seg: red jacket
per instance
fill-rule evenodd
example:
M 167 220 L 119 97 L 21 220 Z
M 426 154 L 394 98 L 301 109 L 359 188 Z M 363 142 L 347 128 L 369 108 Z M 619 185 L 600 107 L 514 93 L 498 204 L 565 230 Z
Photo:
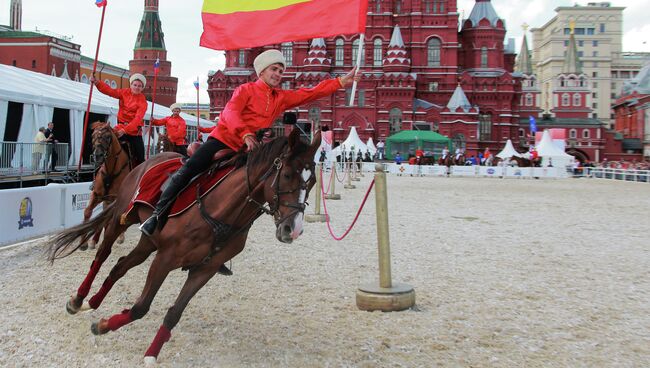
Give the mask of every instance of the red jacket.
M 165 126 L 169 140 L 176 145 L 185 145 L 186 129 L 186 122 L 182 117 L 173 115 L 162 119 L 152 119 L 152 124 L 156 126 Z
M 114 89 L 98 79 L 96 85 L 97 89 L 104 94 L 119 99 L 118 123 L 115 130 L 123 130 L 126 134 L 134 136 L 138 135 L 142 135 L 141 127 L 143 126 L 143 119 L 148 107 L 146 99 L 143 94 L 134 95 L 129 88 L 119 89 Z
M 209 127 L 201 127 L 200 125 L 196 127 L 200 133 L 211 133 L 216 127 L 217 126 Z
M 255 82 L 250 82 L 242 85 L 237 88 L 221 114 L 219 123 L 210 135 L 224 143 L 234 150 L 239 150 L 244 144 L 244 136 L 253 135 L 257 130 L 271 127 L 277 117 L 286 110 L 331 94 L 342 87 L 338 79 L 331 79 L 323 81 L 313 88 L 303 88 L 296 90 L 285 90 L 269 87 L 263 80 L 259 79 Z

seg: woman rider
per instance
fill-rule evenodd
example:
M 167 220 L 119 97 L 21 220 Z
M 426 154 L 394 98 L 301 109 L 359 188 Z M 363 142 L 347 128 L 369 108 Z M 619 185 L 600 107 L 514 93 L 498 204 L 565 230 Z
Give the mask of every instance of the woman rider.
M 185 187 L 191 178 L 207 169 L 212 164 L 212 158 L 217 151 L 229 148 L 237 151 L 245 145 L 248 152 L 259 146 L 255 134 L 257 130 L 270 127 L 278 115 L 286 110 L 332 94 L 341 88 L 345 88 L 358 78 L 353 70 L 345 76 L 326 80 L 309 89 L 303 88 L 296 90 L 283 90 L 278 88 L 286 65 L 285 59 L 279 50 L 268 50 L 255 57 L 254 68 L 258 77 L 257 81 L 243 84 L 236 89 L 220 116 L 220 121 L 207 140 L 172 177 L 168 186 L 163 192 L 152 215 L 139 227 L 143 233 L 150 236 L 156 230 L 160 219 L 163 226 L 168 208 L 180 190 Z
M 100 80 L 96 80 L 94 76 L 89 79 L 97 88 L 102 93 L 115 98 L 119 100 L 118 123 L 115 128 L 119 141 L 126 142 L 130 145 L 132 151 L 132 155 L 131 159 L 134 167 L 143 162 L 145 150 L 142 138 L 142 133 L 143 119 L 148 107 L 146 99 L 142 92 L 146 84 L 146 78 L 141 74 L 136 73 L 130 76 L 130 88 L 118 89 L 114 89 Z
M 186 128 L 186 121 L 180 116 L 181 106 L 179 103 L 175 103 L 170 106 L 173 115 L 160 119 L 152 119 L 151 123 L 155 126 L 165 126 L 167 135 L 169 139 L 174 145 L 174 151 L 187 157 Z

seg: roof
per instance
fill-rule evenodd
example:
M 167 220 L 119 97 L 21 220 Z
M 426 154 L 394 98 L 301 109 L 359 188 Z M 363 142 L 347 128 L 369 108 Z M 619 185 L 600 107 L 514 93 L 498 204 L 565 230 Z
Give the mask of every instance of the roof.
M 411 142 L 417 140 L 424 142 L 445 143 L 449 143 L 452 141 L 447 137 L 435 132 L 431 131 L 405 130 L 403 130 L 398 133 L 391 136 L 386 139 L 386 142 Z
M 50 37 L 50 36 L 43 34 L 35 32 L 27 31 L 19 31 L 11 30 L 9 31 L 0 31 L 0 38 L 27 38 L 46 37 Z
M 164 35 L 162 31 L 161 24 L 157 11 L 153 11 L 145 10 L 141 22 L 140 27 L 134 48 L 135 49 L 158 49 L 165 50 Z
M 479 23 L 484 18 L 488 20 L 492 26 L 496 26 L 497 22 L 500 18 L 491 4 L 490 0 L 478 0 L 475 4 L 472 10 L 468 19 L 472 22 L 473 27 L 476 27 Z M 505 27 L 505 22 L 502 21 Z
M 576 41 L 573 32 L 572 32 L 569 39 L 569 43 L 566 56 L 564 62 L 562 72 L 566 74 L 574 73 L 575 74 L 582 74 L 582 66 L 579 58 Z
M 546 119 L 536 119 L 536 126 L 553 127 L 580 126 L 601 126 L 605 124 L 598 119 L 588 118 L 548 118 Z M 529 125 L 529 118 L 520 118 L 520 124 Z
M 456 111 L 457 108 L 460 107 L 466 112 L 472 107 L 467 98 L 461 86 L 459 84 L 455 90 L 447 105 L 450 111 Z
M 625 81 L 622 90 L 622 94 L 626 95 L 636 92 L 640 94 L 650 94 L 650 62 L 646 63 L 635 77 L 627 81 Z
M 532 63 L 526 35 L 524 34 L 523 38 L 522 45 L 520 52 L 516 61 L 516 70 L 522 73 L 529 75 L 533 74 Z
M 399 26 L 395 25 L 391 38 L 389 45 L 389 47 L 405 47 Z

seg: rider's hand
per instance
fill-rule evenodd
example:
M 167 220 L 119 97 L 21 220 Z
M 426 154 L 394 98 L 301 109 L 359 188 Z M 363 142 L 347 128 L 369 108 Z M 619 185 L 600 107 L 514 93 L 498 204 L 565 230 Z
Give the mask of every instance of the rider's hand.
M 246 152 L 254 151 L 252 150 L 256 149 L 259 145 L 259 143 L 256 138 L 255 135 L 246 135 L 244 138 L 244 142 L 247 147 Z
M 121 137 L 126 133 L 122 130 L 119 130 L 115 131 L 115 133 L 119 139 Z
M 349 73 L 339 79 L 342 86 L 344 88 L 350 85 L 355 81 L 359 82 L 361 76 L 357 68 L 353 68 Z
M 91 84 L 95 84 L 97 81 L 94 75 L 90 77 L 90 82 Z

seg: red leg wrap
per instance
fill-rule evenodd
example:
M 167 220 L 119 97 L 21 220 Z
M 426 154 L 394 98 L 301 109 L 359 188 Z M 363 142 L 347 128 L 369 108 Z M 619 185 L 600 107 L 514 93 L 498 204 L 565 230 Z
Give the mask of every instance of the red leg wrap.
M 166 343 L 171 337 L 171 333 L 167 327 L 163 325 L 161 325 L 153 341 L 148 349 L 145 354 L 145 357 L 150 356 L 158 358 L 157 357 L 164 343 Z
M 110 276 L 105 280 L 105 281 L 98 292 L 94 296 L 90 298 L 88 303 L 92 309 L 97 309 L 107 294 L 111 289 L 115 282 Z
M 132 322 L 132 320 L 130 314 L 130 309 L 124 309 L 121 314 L 117 314 L 111 317 L 108 321 L 108 326 L 109 330 L 114 331 L 127 324 L 131 322 Z
M 94 260 L 91 265 L 89 272 L 79 288 L 77 292 L 78 297 L 84 298 L 88 295 L 91 286 L 102 264 L 96 260 Z

